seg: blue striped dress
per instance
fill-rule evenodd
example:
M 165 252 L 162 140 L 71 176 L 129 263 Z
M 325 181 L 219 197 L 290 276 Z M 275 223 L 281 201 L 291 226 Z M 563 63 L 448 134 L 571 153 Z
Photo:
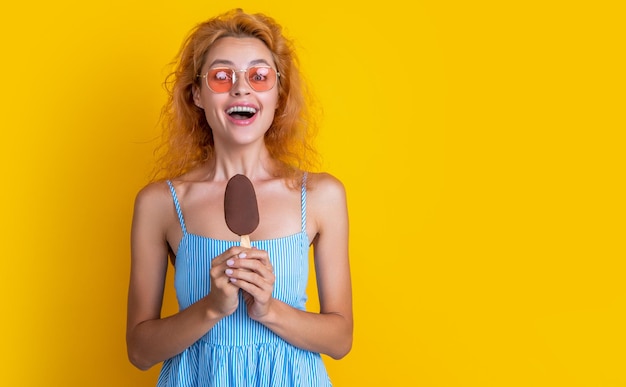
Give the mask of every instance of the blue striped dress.
M 281 386 L 323 387 L 331 384 L 320 354 L 298 348 L 288 343 L 264 326 L 248 317 L 244 301 L 240 291 L 239 307 L 233 314 L 222 319 L 200 339 L 181 353 L 165 361 L 161 369 L 157 387 L 256 386 L 260 387 Z M 188 233 L 173 183 L 168 182 L 183 233 L 175 263 L 175 286 L 179 309 L 183 310 L 203 297 L 210 291 L 210 271 L 212 259 L 239 242 L 220 240 Z M 302 225 L 300 233 L 276 239 L 252 241 L 252 246 L 268 251 L 276 276 L 273 297 L 301 310 L 305 310 L 309 243 L 306 231 L 306 188 L 303 180 L 301 197 Z

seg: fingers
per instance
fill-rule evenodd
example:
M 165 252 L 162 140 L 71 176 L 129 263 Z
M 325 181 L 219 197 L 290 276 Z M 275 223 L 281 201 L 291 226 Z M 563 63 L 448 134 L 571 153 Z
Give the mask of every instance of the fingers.
M 230 248 L 212 260 L 210 272 L 211 282 L 211 286 L 226 292 L 228 295 L 237 294 L 236 287 L 231 282 L 229 276 L 225 273 L 228 267 L 227 262 L 237 258 L 245 249 L 239 246 Z
M 235 246 L 228 249 L 221 254 L 216 257 L 212 260 L 212 266 L 218 266 L 223 264 L 229 259 L 235 258 L 240 254 L 248 249 L 245 248 L 240 246 Z
M 229 283 L 232 288 L 243 290 L 244 299 L 247 306 L 249 316 L 253 319 L 257 320 L 268 314 L 272 300 L 272 295 L 274 287 L 275 277 L 272 264 L 266 251 L 253 248 L 251 249 L 242 249 L 232 250 L 225 252 L 219 262 L 223 262 L 219 266 L 224 276 L 228 278 Z
M 225 263 L 228 268 L 232 270 L 237 270 L 241 272 L 252 272 L 264 277 L 266 277 L 273 274 L 273 267 L 266 252 L 261 250 L 253 250 L 243 251 L 238 254 L 228 258 Z
M 217 284 L 230 283 L 229 278 L 225 273 L 225 272 L 228 267 L 227 262 L 233 262 L 233 260 L 238 259 L 240 255 L 244 256 L 246 254 L 242 252 L 246 249 L 239 246 L 235 246 L 228 249 L 218 256 L 213 259 L 211 263 L 210 275 L 213 283 Z
M 273 271 L 273 267 L 266 252 L 261 250 L 252 249 L 241 252 L 225 261 L 226 267 L 224 272 L 230 279 L 232 283 L 245 282 L 262 290 L 273 289 L 275 278 Z M 254 288 L 250 288 L 245 284 L 236 284 L 244 290 L 249 290 L 254 296 Z

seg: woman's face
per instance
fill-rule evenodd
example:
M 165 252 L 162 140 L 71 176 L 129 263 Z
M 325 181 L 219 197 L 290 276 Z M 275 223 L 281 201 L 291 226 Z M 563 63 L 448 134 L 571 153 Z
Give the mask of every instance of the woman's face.
M 194 87 L 193 94 L 195 104 L 204 110 L 207 121 L 212 129 L 216 147 L 229 147 L 262 141 L 273 120 L 278 100 L 278 75 L 274 84 L 272 80 L 272 72 L 276 67 L 270 51 L 263 42 L 255 38 L 243 38 L 225 37 L 216 41 L 207 53 L 206 59 L 200 74 L 202 78 L 200 87 Z M 244 72 L 251 67 L 255 67 L 254 71 Z M 233 84 L 231 70 L 235 71 Z M 271 87 L 268 91 L 257 91 Z

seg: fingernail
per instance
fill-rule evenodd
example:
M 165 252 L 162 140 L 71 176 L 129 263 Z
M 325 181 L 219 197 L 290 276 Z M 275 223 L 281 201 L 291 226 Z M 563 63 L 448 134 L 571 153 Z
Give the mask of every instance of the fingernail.
M 226 262 L 228 266 L 233 266 L 234 264 L 234 260 L 230 259 L 228 260 L 226 261 L 228 262 Z
M 230 282 L 235 282 L 238 280 L 234 278 L 230 278 L 230 280 L 229 278 Z
M 231 269 L 226 269 L 225 271 L 226 275 L 231 275 L 233 274 L 233 270 Z
M 244 258 L 248 255 L 244 252 L 241 253 L 237 256 L 240 258 Z

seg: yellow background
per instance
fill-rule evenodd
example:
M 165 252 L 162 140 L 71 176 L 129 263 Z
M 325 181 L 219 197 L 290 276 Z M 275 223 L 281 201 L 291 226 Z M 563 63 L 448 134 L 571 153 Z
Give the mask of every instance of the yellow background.
M 325 360 L 336 386 L 544 386 L 593 387 L 626 386 L 624 145 L 625 111 L 624 10 L 618 1 L 425 1 L 391 0 L 376 3 L 321 0 L 301 4 L 297 1 L 110 1 L 9 2 L 1 7 L 0 159 L 2 239 L 0 345 L 0 384 L 8 386 L 154 386 L 159 367 L 143 373 L 127 363 L 124 340 L 126 295 L 129 266 L 129 230 L 134 194 L 148 181 L 167 66 L 190 27 L 210 16 L 236 6 L 273 15 L 297 41 L 302 64 L 324 110 L 318 142 L 325 169 L 346 182 L 351 216 L 351 258 L 354 280 L 355 341 L 352 352 L 342 361 Z M 165 310 L 176 310 L 170 292 Z

